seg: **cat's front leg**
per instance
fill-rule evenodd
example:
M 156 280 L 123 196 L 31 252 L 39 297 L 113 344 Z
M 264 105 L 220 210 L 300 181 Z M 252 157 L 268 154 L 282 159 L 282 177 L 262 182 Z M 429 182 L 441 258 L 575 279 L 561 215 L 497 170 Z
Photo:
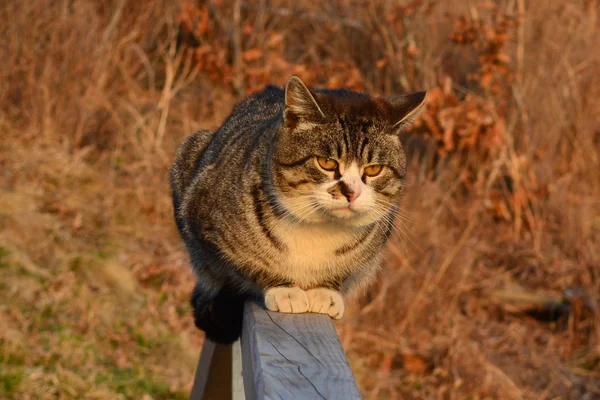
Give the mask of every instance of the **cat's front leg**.
M 329 288 L 322 287 L 307 290 L 306 292 L 308 299 L 308 312 L 326 314 L 335 319 L 341 319 L 345 310 L 344 300 L 340 292 Z
M 307 292 L 297 287 L 278 286 L 267 289 L 265 293 L 265 304 L 268 310 L 286 313 L 304 313 L 308 311 L 309 306 Z

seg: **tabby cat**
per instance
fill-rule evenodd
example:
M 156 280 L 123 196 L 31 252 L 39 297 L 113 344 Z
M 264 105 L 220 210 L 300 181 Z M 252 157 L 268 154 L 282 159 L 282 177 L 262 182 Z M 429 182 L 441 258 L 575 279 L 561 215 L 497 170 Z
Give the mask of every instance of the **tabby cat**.
M 348 90 L 308 89 L 298 77 L 292 76 L 284 89 L 269 86 L 236 105 L 230 115 L 216 132 L 200 131 L 191 136 L 179 147 L 171 171 L 171 182 L 176 223 L 186 245 L 198 280 L 191 299 L 196 324 L 212 341 L 230 344 L 240 336 L 244 301 L 254 299 L 270 310 L 288 313 L 323 313 L 339 320 L 344 312 L 344 298 L 367 286 L 380 265 L 380 252 L 391 233 L 399 199 L 404 186 L 406 161 L 399 135 L 424 104 L 425 92 L 392 97 L 376 97 Z

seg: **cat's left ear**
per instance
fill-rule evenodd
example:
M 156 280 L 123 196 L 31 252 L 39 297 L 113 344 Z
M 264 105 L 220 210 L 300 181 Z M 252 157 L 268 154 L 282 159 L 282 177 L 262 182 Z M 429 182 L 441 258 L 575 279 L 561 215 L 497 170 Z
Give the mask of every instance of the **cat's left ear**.
M 302 81 L 297 76 L 292 76 L 287 83 L 285 90 L 285 103 L 284 120 L 313 120 L 326 117 L 325 116 L 314 97 Z
M 418 92 L 410 94 L 388 97 L 386 99 L 391 106 L 390 121 L 393 125 L 392 128 L 395 130 L 401 130 L 409 125 L 418 115 L 422 110 L 425 103 L 426 92 Z

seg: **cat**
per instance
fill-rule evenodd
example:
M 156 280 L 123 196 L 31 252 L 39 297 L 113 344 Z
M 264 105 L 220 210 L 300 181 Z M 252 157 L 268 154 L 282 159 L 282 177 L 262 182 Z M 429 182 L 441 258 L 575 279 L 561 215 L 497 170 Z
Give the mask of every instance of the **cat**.
M 182 143 L 178 149 L 171 170 L 171 183 L 176 224 L 187 247 L 198 280 L 191 299 L 196 326 L 212 341 L 227 344 L 237 340 L 241 332 L 244 303 L 248 300 L 257 301 L 269 310 L 287 313 L 321 312 L 339 320 L 345 312 L 344 300 L 369 284 L 379 268 L 382 248 L 390 236 L 405 180 L 406 160 L 399 136 L 422 108 L 427 93 L 423 92 L 391 97 L 376 97 L 344 89 L 308 89 L 298 77 L 292 76 L 284 88 L 269 86 L 236 105 L 221 127 L 213 133 L 205 130 L 197 132 Z

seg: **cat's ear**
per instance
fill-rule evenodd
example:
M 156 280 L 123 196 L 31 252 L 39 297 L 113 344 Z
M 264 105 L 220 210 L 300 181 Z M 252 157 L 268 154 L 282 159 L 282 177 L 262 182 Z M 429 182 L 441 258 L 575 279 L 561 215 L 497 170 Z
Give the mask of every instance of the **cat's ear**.
M 417 116 L 424 107 L 426 95 L 426 92 L 418 92 L 410 94 L 388 97 L 386 99 L 391 106 L 390 121 L 394 130 L 401 130 L 409 125 Z
M 287 83 L 285 90 L 285 104 L 284 119 L 301 120 L 311 120 L 323 118 L 324 114 L 315 99 L 311 93 L 301 80 L 297 76 L 292 76 Z

